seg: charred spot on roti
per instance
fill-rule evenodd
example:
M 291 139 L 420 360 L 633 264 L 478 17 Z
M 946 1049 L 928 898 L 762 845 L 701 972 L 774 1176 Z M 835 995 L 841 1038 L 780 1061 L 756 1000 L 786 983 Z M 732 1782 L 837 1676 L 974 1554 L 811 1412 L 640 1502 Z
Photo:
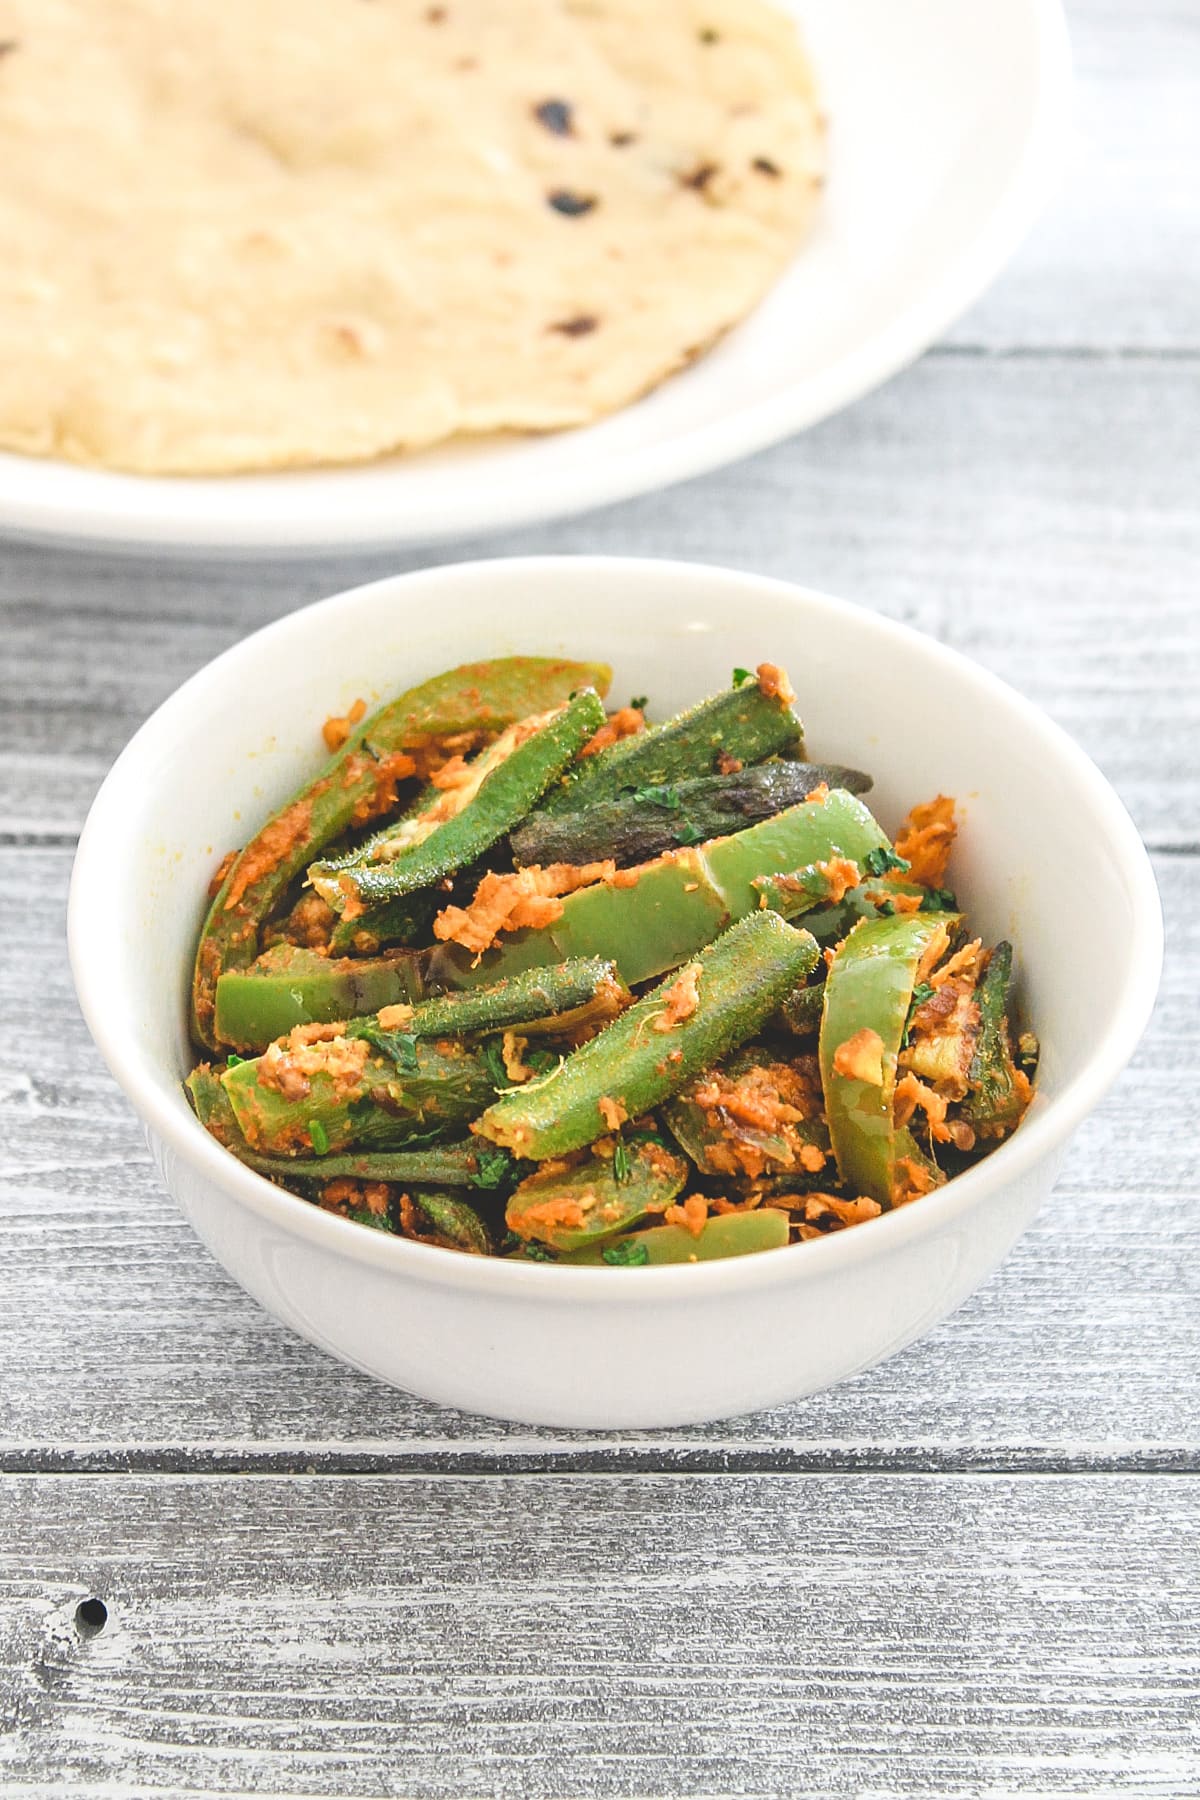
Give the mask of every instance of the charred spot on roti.
M 597 196 L 579 194 L 567 189 L 556 189 L 550 191 L 546 196 L 547 203 L 553 210 L 566 217 L 580 217 L 592 211 L 598 204 Z
M 679 179 L 682 186 L 702 193 L 719 171 L 719 164 L 712 162 L 701 162 L 689 172 L 681 175 Z
M 570 104 L 558 99 L 549 99 L 536 104 L 532 109 L 535 117 L 546 130 L 556 136 L 572 136 L 574 131 L 573 122 L 573 110 Z
M 576 338 L 588 335 L 598 329 L 599 321 L 594 315 L 582 314 L 554 322 L 547 328 L 551 331 L 569 338 Z

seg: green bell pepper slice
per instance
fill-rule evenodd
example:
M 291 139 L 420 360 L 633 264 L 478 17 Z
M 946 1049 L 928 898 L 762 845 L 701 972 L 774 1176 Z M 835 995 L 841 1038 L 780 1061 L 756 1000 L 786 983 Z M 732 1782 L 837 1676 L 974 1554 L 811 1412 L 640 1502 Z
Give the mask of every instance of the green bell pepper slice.
M 744 1213 L 733 1213 L 710 1217 L 697 1237 L 683 1227 L 672 1225 L 653 1226 L 611 1238 L 602 1243 L 561 1255 L 558 1260 L 564 1263 L 631 1267 L 685 1264 L 721 1259 L 785 1247 L 789 1239 L 789 1219 L 784 1211 L 764 1206 Z
M 860 921 L 838 949 L 826 978 L 819 1041 L 819 1060 L 829 1131 L 842 1182 L 852 1194 L 867 1196 L 890 1209 L 898 1190 L 901 1162 L 909 1159 L 935 1172 L 907 1128 L 897 1130 L 893 1117 L 898 1064 L 919 966 L 933 940 L 956 923 L 952 915 L 917 913 Z M 859 1054 L 839 1057 L 839 1050 L 854 1043 Z

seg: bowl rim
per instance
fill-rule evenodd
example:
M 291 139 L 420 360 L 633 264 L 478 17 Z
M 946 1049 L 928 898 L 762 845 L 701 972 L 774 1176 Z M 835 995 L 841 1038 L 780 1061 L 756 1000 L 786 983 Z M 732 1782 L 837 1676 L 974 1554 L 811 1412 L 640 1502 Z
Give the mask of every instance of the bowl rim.
M 285 1232 L 333 1253 L 426 1284 L 473 1292 L 595 1304 L 644 1292 L 647 1306 L 682 1299 L 689 1293 L 743 1292 L 834 1272 L 926 1238 L 997 1195 L 1059 1149 L 1112 1085 L 1136 1049 L 1157 995 L 1164 949 L 1161 905 L 1148 853 L 1124 805 L 1098 767 L 1056 722 L 998 676 L 930 635 L 851 602 L 781 578 L 681 560 L 599 555 L 549 555 L 477 559 L 383 577 L 298 608 L 235 643 L 188 678 L 143 723 L 117 758 L 92 803 L 78 841 L 68 899 L 68 947 L 73 978 L 84 1019 L 109 1069 L 144 1124 L 207 1182 Z M 791 1245 L 758 1255 L 630 1271 L 633 1288 L 620 1269 L 522 1263 L 502 1258 L 477 1258 L 364 1229 L 283 1190 L 241 1163 L 206 1132 L 184 1102 L 176 1106 L 142 1075 L 129 1033 L 113 1023 L 93 972 L 105 939 L 89 895 L 112 882 L 107 830 L 147 788 L 141 774 L 180 707 L 222 687 L 239 662 L 254 660 L 270 643 L 314 627 L 327 615 L 383 597 L 483 579 L 498 570 L 536 580 L 576 573 L 586 566 L 616 577 L 636 571 L 673 584 L 719 582 L 830 616 L 918 653 L 1017 714 L 1021 724 L 1086 796 L 1103 821 L 1134 917 L 1128 960 L 1113 998 L 1110 1021 L 1082 1067 L 1055 1098 L 1034 1105 L 1016 1133 L 979 1163 L 921 1200 L 870 1221 L 870 1230 L 833 1233 L 806 1243 L 803 1257 Z

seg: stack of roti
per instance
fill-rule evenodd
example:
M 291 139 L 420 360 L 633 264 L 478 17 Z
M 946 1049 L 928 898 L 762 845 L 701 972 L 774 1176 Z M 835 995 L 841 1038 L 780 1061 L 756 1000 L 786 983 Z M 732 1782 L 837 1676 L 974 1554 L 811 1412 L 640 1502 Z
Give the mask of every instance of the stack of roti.
M 698 355 L 753 307 L 794 254 L 808 227 L 821 179 L 823 138 L 813 82 L 793 21 L 766 0 L 96 0 L 0 0 L 0 448 L 141 472 L 218 472 L 349 462 L 471 434 L 577 426 L 622 406 Z

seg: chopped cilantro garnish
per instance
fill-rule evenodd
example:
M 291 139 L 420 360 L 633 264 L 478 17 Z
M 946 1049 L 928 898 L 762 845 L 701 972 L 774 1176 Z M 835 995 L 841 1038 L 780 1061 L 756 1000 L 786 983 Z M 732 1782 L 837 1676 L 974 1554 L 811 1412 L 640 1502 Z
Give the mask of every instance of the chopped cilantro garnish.
M 738 688 L 754 679 L 753 672 L 745 668 L 735 667 L 732 673 L 732 684 L 734 688 Z
M 957 911 L 957 902 L 955 894 L 947 888 L 929 889 L 922 898 L 920 910 L 925 911 Z
M 648 703 L 648 696 L 644 695 L 631 697 L 630 704 L 631 708 L 640 711 L 644 711 Z
M 510 1081 L 504 1063 L 501 1045 L 493 1038 L 483 1045 L 483 1055 L 488 1074 L 494 1087 L 499 1091 L 505 1090 L 513 1085 Z
M 476 1156 L 476 1168 L 470 1179 L 473 1186 L 486 1189 L 498 1187 L 504 1181 L 510 1166 L 510 1160 L 506 1152 L 498 1149 L 481 1149 Z
M 313 1119 L 308 1122 L 309 1137 L 313 1149 L 319 1157 L 328 1153 L 329 1143 L 327 1132 L 319 1119 Z
M 349 1211 L 347 1215 L 351 1220 L 374 1229 L 391 1233 L 393 1229 L 387 1213 L 376 1213 L 364 1207 Z
M 547 1248 L 536 1242 L 524 1243 L 523 1252 L 525 1259 L 540 1262 L 551 1262 L 555 1259 Z
M 362 1039 L 386 1056 L 401 1070 L 412 1070 L 418 1068 L 417 1039 L 409 1032 L 383 1030 L 374 1020 L 367 1019 L 357 1022 L 347 1035 Z
M 895 908 L 892 900 L 886 900 L 878 906 L 878 911 L 881 916 L 890 917 L 895 915 Z
M 647 1247 L 635 1237 L 628 1237 L 606 1245 L 601 1250 L 602 1261 L 611 1266 L 643 1266 L 649 1262 Z
M 682 803 L 676 787 L 669 785 L 650 785 L 633 790 L 632 798 L 641 803 L 654 805 L 670 810 L 678 810 Z
M 631 1178 L 632 1166 L 627 1145 L 619 1138 L 615 1144 L 612 1157 L 612 1165 L 614 1181 L 619 1185 L 626 1184 Z
M 242 1065 L 245 1059 L 234 1053 L 230 1052 L 226 1059 L 226 1065 L 227 1069 L 232 1069 Z
M 887 847 L 878 847 L 868 852 L 864 858 L 864 867 L 867 873 L 876 877 L 880 877 L 893 870 L 907 873 L 912 865 Z
M 684 823 L 674 834 L 675 842 L 683 846 L 689 846 L 704 841 L 705 833 L 693 823 L 689 821 Z

